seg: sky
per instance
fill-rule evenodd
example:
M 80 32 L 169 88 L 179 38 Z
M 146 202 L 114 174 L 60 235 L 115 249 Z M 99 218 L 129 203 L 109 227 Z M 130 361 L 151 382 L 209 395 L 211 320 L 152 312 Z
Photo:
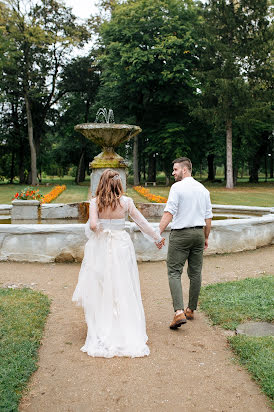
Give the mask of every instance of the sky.
M 94 13 L 98 10 L 96 6 L 98 2 L 98 0 L 64 0 L 64 3 L 69 6 L 73 8 L 73 13 L 78 17 L 83 18 L 87 18 L 92 14 L 96 14 Z M 206 1 L 204 0 L 200 0 L 204 3 Z
M 73 11 L 73 12 L 77 17 L 84 18 L 88 18 L 90 15 L 95 13 L 97 9 L 96 5 L 98 2 L 98 0 L 64 0 L 64 3 L 68 6 L 72 7 Z

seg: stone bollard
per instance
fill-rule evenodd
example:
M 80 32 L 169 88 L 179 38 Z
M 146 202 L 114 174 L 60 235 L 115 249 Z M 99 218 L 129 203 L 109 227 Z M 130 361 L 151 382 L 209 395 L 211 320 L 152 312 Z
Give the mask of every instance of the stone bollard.
M 12 220 L 36 220 L 37 222 L 38 216 L 38 212 L 40 204 L 41 203 L 37 200 L 14 200 L 12 201 L 12 205 L 11 216 Z

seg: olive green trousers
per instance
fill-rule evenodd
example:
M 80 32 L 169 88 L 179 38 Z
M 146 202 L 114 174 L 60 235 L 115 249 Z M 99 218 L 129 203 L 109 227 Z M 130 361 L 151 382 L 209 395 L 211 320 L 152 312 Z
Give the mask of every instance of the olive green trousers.
M 174 311 L 184 309 L 182 289 L 181 278 L 182 273 L 185 262 L 188 261 L 188 267 L 187 271 L 190 282 L 189 297 L 188 307 L 192 310 L 196 310 L 201 286 L 201 275 L 203 260 L 203 255 L 205 240 L 204 232 L 202 228 L 187 228 L 185 229 L 176 229 L 171 231 L 169 242 L 167 261 L 168 276 L 170 289 L 173 302 Z

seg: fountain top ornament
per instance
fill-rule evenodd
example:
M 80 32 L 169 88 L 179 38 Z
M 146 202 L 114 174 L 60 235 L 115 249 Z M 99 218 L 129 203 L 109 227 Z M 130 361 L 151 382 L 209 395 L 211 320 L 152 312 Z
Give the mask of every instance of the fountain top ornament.
M 92 141 L 96 144 L 101 147 L 102 151 L 90 164 L 91 169 L 108 167 L 113 168 L 128 167 L 122 157 L 115 153 L 114 148 L 127 141 L 139 134 L 142 130 L 139 126 L 124 124 L 118 124 L 114 123 L 114 117 L 113 110 L 110 109 L 108 112 L 106 108 L 100 108 L 97 112 L 95 122 L 93 123 L 87 123 L 79 124 L 74 127 L 75 130 L 81 133 L 88 139 Z
M 107 124 L 111 123 L 115 123 L 114 118 L 114 114 L 112 109 L 108 109 L 110 110 L 108 112 L 106 108 L 100 108 L 97 112 L 96 116 L 95 123 L 107 123 Z M 104 121 L 99 121 L 102 120 Z

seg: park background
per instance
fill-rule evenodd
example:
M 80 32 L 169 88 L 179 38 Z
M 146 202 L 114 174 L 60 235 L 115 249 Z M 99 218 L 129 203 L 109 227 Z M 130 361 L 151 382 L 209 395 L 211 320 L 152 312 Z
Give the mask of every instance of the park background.
M 54 1 L 29 2 L 8 0 L 0 3 L 1 70 L 0 87 L 1 92 L 0 139 L 0 176 L 3 195 L 2 203 L 9 203 L 15 191 L 28 185 L 67 182 L 72 196 L 64 192 L 57 202 L 86 200 L 88 183 L 89 163 L 101 149 L 73 130 L 76 124 L 94 121 L 99 107 L 113 108 L 116 123 L 138 124 L 143 131 L 139 136 L 118 148 L 118 153 L 125 157 L 129 165 L 129 183 L 137 185 L 146 181 L 156 181 L 160 184 L 170 186 L 173 182 L 171 175 L 173 159 L 182 156 L 191 157 L 194 177 L 206 182 L 213 195 L 213 203 L 250 204 L 249 196 L 258 192 L 254 205 L 269 206 L 269 199 L 260 199 L 262 189 L 268 188 L 273 193 L 273 124 L 271 79 L 273 75 L 271 52 L 273 46 L 270 2 L 249 0 L 213 1 L 208 2 L 169 0 L 100 1 L 94 14 L 84 20 L 74 16 L 71 9 L 63 3 Z M 214 197 L 214 190 L 237 187 L 235 194 Z M 169 191 L 156 189 L 157 194 L 167 195 Z M 247 196 L 235 195 L 242 187 Z M 7 184 L 19 184 L 14 190 Z
M 157 186 L 148 187 L 152 194 L 167 197 L 172 180 L 172 160 L 181 156 L 190 157 L 193 163 L 193 175 L 210 190 L 212 203 L 254 206 L 274 206 L 273 151 L 273 65 L 270 57 L 273 47 L 273 8 L 269 0 L 98 0 L 97 8 L 87 6 L 85 18 L 76 17 L 67 2 L 51 0 L 0 0 L 0 203 L 7 204 L 26 186 L 39 186 L 40 193 L 47 194 L 57 185 L 67 185 L 65 189 L 52 203 L 80 202 L 89 198 L 89 163 L 101 149 L 73 130 L 76 124 L 94 121 L 99 107 L 113 108 L 116 123 L 136 124 L 143 129 L 141 135 L 116 149 L 129 164 L 127 193 L 136 203 L 146 201 L 132 187 L 155 181 Z M 168 324 L 168 308 L 165 263 L 148 263 L 140 265 L 150 339 L 153 348 L 151 357 L 128 374 L 130 359 L 119 373 L 114 361 L 91 369 L 87 360 L 79 356 L 80 341 L 79 326 L 83 320 L 72 308 L 70 300 L 79 267 L 75 264 L 40 264 L 1 262 L 1 325 L 0 410 L 17 412 L 22 395 L 21 409 L 55 410 L 47 405 L 57 399 L 59 407 L 70 409 L 76 393 L 77 402 L 86 402 L 86 411 L 94 401 L 99 411 L 105 403 L 105 376 L 108 375 L 108 385 L 117 396 L 107 400 L 116 411 L 118 401 L 127 406 L 129 402 L 138 407 L 144 393 L 155 410 L 176 410 L 179 404 L 178 387 L 172 384 L 178 378 L 178 371 L 188 371 L 187 389 L 191 396 L 183 399 L 183 405 L 190 410 L 203 410 L 213 402 L 218 410 L 269 410 L 269 405 L 245 374 L 231 362 L 227 344 L 232 348 L 239 362 L 247 368 L 264 393 L 273 401 L 273 340 L 270 336 L 258 337 L 235 336 L 234 329 L 241 321 L 250 320 L 271 322 L 273 318 L 273 246 L 232 255 L 206 257 L 207 268 L 196 322 L 184 337 L 172 335 L 161 323 Z M 150 385 L 156 375 L 161 384 L 155 397 Z M 65 348 L 70 360 L 55 352 L 59 344 Z M 28 393 L 24 392 L 30 377 L 38 369 Z M 38 352 L 49 310 L 46 331 L 38 360 Z M 78 385 L 87 376 L 85 396 Z M 45 390 L 41 391 L 39 377 L 45 378 L 45 369 L 49 380 L 42 380 Z M 212 328 L 212 324 L 221 326 L 229 335 Z M 202 359 L 209 361 L 204 373 Z M 121 378 L 127 376 L 129 381 L 120 385 Z M 76 326 L 72 333 L 71 322 L 74 318 Z M 177 360 L 166 358 L 177 353 Z M 115 374 L 108 372 L 114 364 Z M 177 372 L 171 380 L 170 370 Z M 167 409 L 162 405 L 170 399 Z M 73 372 L 67 367 L 73 364 Z

